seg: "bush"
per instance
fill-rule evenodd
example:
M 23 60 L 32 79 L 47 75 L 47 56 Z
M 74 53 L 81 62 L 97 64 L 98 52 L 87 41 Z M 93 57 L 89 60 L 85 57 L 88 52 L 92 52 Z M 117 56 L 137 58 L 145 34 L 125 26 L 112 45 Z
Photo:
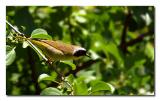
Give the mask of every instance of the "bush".
M 154 23 L 154 7 L 149 6 L 127 7 L 116 7 L 94 6 L 78 6 L 48 7 L 37 7 L 33 6 L 17 7 L 7 6 L 7 20 L 13 25 L 18 28 L 20 32 L 24 33 L 26 37 L 30 37 L 35 39 L 60 40 L 63 42 L 78 45 L 84 47 L 92 58 L 89 58 L 85 56 L 77 60 L 71 61 L 60 61 L 49 64 L 42 60 L 41 54 L 37 54 L 37 51 L 32 48 L 34 47 L 27 47 L 28 45 L 23 38 L 13 37 L 19 34 L 13 30 L 10 26 L 6 25 L 6 51 L 7 55 L 6 62 L 6 73 L 7 95 L 154 95 Z M 44 56 L 44 50 L 41 50 Z

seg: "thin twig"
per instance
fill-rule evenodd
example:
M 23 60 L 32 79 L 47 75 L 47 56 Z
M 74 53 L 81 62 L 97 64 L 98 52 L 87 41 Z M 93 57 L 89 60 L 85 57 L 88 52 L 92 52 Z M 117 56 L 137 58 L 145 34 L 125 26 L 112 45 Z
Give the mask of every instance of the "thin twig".
M 27 39 L 23 33 L 22 33 L 11 24 L 6 20 L 6 22 L 13 30 L 19 34 L 24 36 L 29 45 L 37 52 L 38 52 L 38 54 L 50 65 L 48 66 L 54 67 L 55 72 L 62 77 L 63 80 L 64 78 L 62 75 L 62 74 L 59 73 L 53 65 L 52 62 L 47 59 L 40 51 L 34 44 L 31 43 L 33 42 L 29 42 L 31 41 Z
M 38 53 L 38 55 L 39 53 L 41 57 L 46 61 L 48 61 L 48 59 L 41 53 L 39 49 L 28 40 L 27 41 Z
M 36 82 L 37 80 L 35 79 L 37 79 L 35 67 L 34 65 L 35 65 L 33 62 L 32 58 L 33 59 L 32 57 L 30 60 L 29 58 L 29 62 L 32 68 L 31 67 L 32 71 L 32 79 L 34 83 L 34 85 L 36 89 L 35 93 L 38 94 L 39 94 L 40 90 L 40 86 L 39 88 L 38 82 Z M 28 39 L 25 37 L 23 33 L 22 33 L 11 24 L 7 21 L 5 22 L 17 33 L 22 36 L 24 36 L 22 37 Z M 35 48 L 36 51 L 40 54 L 41 54 L 42 57 L 43 55 L 38 51 L 40 50 L 36 49 L 36 47 L 28 40 L 27 40 L 28 44 L 29 44 L 34 48 Z M 29 49 L 28 53 L 29 51 L 29 54 L 31 54 Z M 33 55 L 29 55 L 29 57 L 31 56 Z M 46 59 L 44 57 L 42 58 Z
M 21 35 L 25 35 L 22 33 L 11 24 L 6 20 L 6 22 L 13 30 Z
M 6 22 L 13 30 L 19 34 L 24 36 L 27 40 L 26 40 L 28 43 L 39 55 L 48 63 L 50 67 L 54 67 L 55 72 L 60 76 L 63 81 L 64 77 L 65 76 L 61 76 L 63 75 L 59 73 L 53 65 L 52 62 L 47 59 L 40 51 L 33 43 L 32 45 L 32 42 L 26 38 L 24 34 L 22 33 L 11 24 L 7 21 Z
M 64 76 L 60 73 L 59 73 L 55 67 L 56 66 L 53 66 L 53 63 L 55 62 L 48 61 L 50 60 L 46 58 L 34 44 L 32 44 L 32 42 L 26 38 L 24 34 L 22 33 L 11 24 L 7 21 L 6 22 L 14 31 L 23 36 L 31 47 L 44 59 L 49 66 L 49 67 L 53 67 L 54 70 L 60 77 L 62 81 L 67 83 L 71 88 L 72 90 L 71 84 L 67 81 L 66 81 Z
M 34 48 L 36 52 L 38 52 L 39 55 L 46 61 L 48 61 L 48 59 L 41 53 L 39 49 L 28 40 L 26 40 L 29 45 L 33 48 Z M 21 35 L 22 35 L 27 39 L 23 33 L 22 33 L 11 24 L 7 21 L 5 22 L 16 32 Z
M 147 36 L 151 35 L 153 35 L 149 33 L 145 33 L 138 36 L 138 37 L 127 42 L 126 44 L 127 48 L 128 46 L 132 46 L 137 43 L 141 41 Z

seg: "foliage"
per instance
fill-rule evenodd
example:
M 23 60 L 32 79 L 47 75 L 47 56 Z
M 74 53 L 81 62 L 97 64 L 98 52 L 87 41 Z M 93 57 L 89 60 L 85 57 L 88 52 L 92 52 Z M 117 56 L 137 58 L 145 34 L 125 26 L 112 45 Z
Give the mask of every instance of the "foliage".
M 154 44 L 154 7 L 147 6 L 129 7 L 120 7 L 90 6 L 81 7 L 81 6 L 48 7 L 34 6 L 16 7 L 8 6 L 6 14 L 8 21 L 28 37 L 52 40 L 60 40 L 64 42 L 79 45 L 87 49 L 91 57 L 92 58 L 82 57 L 81 59 L 72 61 L 65 61 L 55 62 L 57 71 L 65 76 L 65 77 L 62 81 L 56 71 L 39 58 L 40 56 L 22 40 L 18 40 L 14 38 L 16 33 L 7 25 L 6 30 L 6 67 L 6 73 L 7 95 L 147 95 L 154 94 Z M 41 50 L 42 54 L 43 50 Z

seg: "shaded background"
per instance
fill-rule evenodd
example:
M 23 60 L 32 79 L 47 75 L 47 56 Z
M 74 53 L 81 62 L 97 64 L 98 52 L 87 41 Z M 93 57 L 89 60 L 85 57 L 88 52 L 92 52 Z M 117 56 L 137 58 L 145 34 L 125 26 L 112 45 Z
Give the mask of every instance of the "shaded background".
M 90 6 L 84 7 L 74 6 L 66 7 L 68 6 L 56 7 L 30 7 L 17 7 L 7 6 L 6 16 L 8 21 L 19 28 L 21 32 L 29 36 L 34 29 L 38 28 L 42 28 L 46 30 L 48 34 L 52 36 L 54 40 L 61 40 L 64 42 L 80 45 L 84 47 L 91 53 L 92 59 L 85 57 L 79 60 L 75 61 L 78 69 L 68 71 L 64 69 L 63 72 L 67 75 L 72 73 L 77 78 L 84 76 L 88 81 L 94 79 L 102 80 L 111 84 L 115 87 L 115 91 L 113 95 L 147 95 L 154 94 L 154 27 L 154 7 L 143 6 L 129 7 L 120 7 Z M 40 94 L 41 90 L 49 86 L 53 86 L 55 85 L 49 82 L 44 82 L 38 83 L 37 80 L 40 74 L 45 73 L 52 73 L 39 59 L 36 53 L 32 49 L 28 47 L 27 49 L 22 48 L 22 44 L 18 44 L 16 48 L 16 58 L 12 64 L 6 67 L 6 73 L 7 95 L 35 95 Z M 7 34 L 11 31 L 7 28 Z M 7 39 L 7 44 L 11 44 Z

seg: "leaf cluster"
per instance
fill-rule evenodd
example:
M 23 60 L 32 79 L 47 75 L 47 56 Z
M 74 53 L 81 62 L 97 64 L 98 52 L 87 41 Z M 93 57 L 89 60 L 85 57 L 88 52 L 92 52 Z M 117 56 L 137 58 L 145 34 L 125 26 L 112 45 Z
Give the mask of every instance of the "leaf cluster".
M 59 82 L 58 75 L 52 69 L 47 66 L 45 62 L 39 62 L 41 61 L 35 51 L 29 47 L 26 47 L 25 43 L 22 44 L 16 41 L 10 36 L 13 31 L 7 25 L 6 32 L 6 42 L 7 46 L 6 48 L 7 54 L 6 63 L 7 67 L 6 68 L 7 78 L 6 82 L 7 86 L 7 94 L 10 95 L 82 95 L 153 95 L 155 86 L 154 85 L 155 80 L 154 75 L 155 75 L 154 62 L 154 46 L 154 35 L 155 9 L 151 6 L 135 6 L 123 7 L 87 6 L 42 7 L 44 6 L 37 7 L 33 6 L 17 7 L 8 6 L 6 15 L 8 20 L 16 27 L 28 37 L 46 39 L 60 40 L 64 42 L 79 45 L 87 49 L 92 59 L 85 57 L 75 61 L 62 61 L 56 65 L 58 65 L 57 70 L 65 76 L 65 81 Z

